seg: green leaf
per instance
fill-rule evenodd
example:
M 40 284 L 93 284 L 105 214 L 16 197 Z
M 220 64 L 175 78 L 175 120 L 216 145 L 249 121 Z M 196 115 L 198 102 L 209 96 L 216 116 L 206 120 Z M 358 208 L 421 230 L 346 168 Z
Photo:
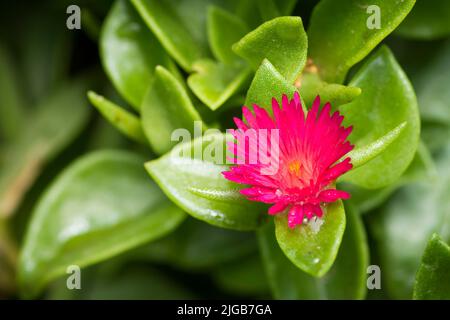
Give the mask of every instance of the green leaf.
M 209 60 L 199 60 L 193 65 L 193 69 L 196 73 L 189 76 L 188 81 L 189 86 L 196 96 L 212 110 L 216 110 L 221 106 L 235 93 L 239 90 L 250 76 L 250 69 L 243 66 L 236 66 L 234 67 Z
M 429 241 L 422 258 L 421 264 L 418 270 L 416 277 L 414 289 L 414 299 L 431 300 L 437 300 L 441 299 L 446 300 L 450 300 L 450 248 L 438 235 L 434 233 Z
M 320 80 L 318 74 L 312 73 L 303 73 L 300 78 L 296 82 L 296 86 L 298 87 L 306 106 L 312 106 L 312 103 L 318 94 L 323 102 L 329 102 L 333 108 L 353 101 L 361 92 L 361 88 L 347 86 L 336 84 L 330 84 Z
M 0 141 L 3 139 L 7 141 L 19 134 L 21 125 L 23 120 L 24 104 L 23 98 L 20 91 L 18 75 L 9 51 L 1 45 L 0 48 Z
M 217 133 L 203 136 L 192 141 L 188 141 L 178 145 L 169 153 L 158 159 L 146 163 L 146 169 L 163 191 L 170 199 L 193 217 L 219 227 L 240 230 L 255 230 L 262 222 L 266 208 L 261 204 L 249 201 L 238 192 L 243 187 L 224 178 L 222 172 L 228 169 L 225 159 L 226 152 L 225 144 L 230 137 Z
M 71 59 L 71 53 L 73 44 L 74 32 L 65 27 L 65 21 L 57 17 L 48 6 L 43 5 L 41 6 L 36 6 L 27 13 L 23 12 L 23 23 L 21 26 L 25 32 L 21 35 L 17 35 L 17 30 L 11 33 L 15 34 L 15 38 L 20 38 L 19 45 L 20 52 L 19 59 L 23 73 L 23 79 L 21 79 L 28 98 L 28 103 L 34 105 L 39 103 L 59 88 L 61 81 L 67 81 Z
M 268 59 L 280 73 L 281 75 L 285 77 L 288 83 L 293 83 L 305 66 L 308 45 L 306 33 L 304 31 L 302 21 L 300 17 L 280 17 L 264 23 L 257 28 L 246 35 L 233 46 L 233 50 L 240 56 L 247 60 L 253 66 L 255 70 L 259 68 L 264 59 Z
M 292 97 L 297 88 L 286 81 L 286 80 L 266 58 L 257 71 L 251 84 L 246 96 L 245 105 L 250 106 L 256 104 L 266 109 L 272 115 L 272 98 L 280 100 L 283 94 L 285 94 Z M 302 108 L 305 108 L 304 103 Z
M 131 153 L 120 151 L 102 151 L 87 155 L 74 163 L 56 179 L 40 200 L 34 212 L 27 231 L 19 263 L 19 281 L 23 295 L 34 296 L 51 280 L 65 273 L 68 265 L 77 265 L 83 267 L 106 259 L 141 244 L 158 238 L 171 231 L 185 218 L 185 214 L 169 202 L 159 190 L 146 176 L 142 167 L 143 159 Z
M 177 62 L 186 70 L 191 70 L 193 63 L 198 60 L 209 56 L 207 43 L 205 26 L 206 4 L 204 0 L 186 1 L 165 0 L 161 1 L 139 0 L 132 0 L 133 4 L 147 25 L 159 40 L 162 45 Z
M 396 181 L 408 167 L 414 156 L 419 142 L 420 120 L 414 90 L 404 73 L 387 47 L 382 47 L 368 60 L 351 81 L 350 85 L 362 88 L 362 94 L 352 102 L 339 108 L 344 117 L 344 126 L 353 125 L 353 130 L 349 138 L 357 148 L 371 144 L 379 138 L 406 122 L 406 126 L 395 140 L 381 154 L 364 165 L 349 172 L 342 177 L 342 181 L 347 181 L 366 188 L 374 189 L 386 186 Z
M 214 280 L 221 289 L 232 294 L 240 296 L 252 296 L 263 297 L 267 295 L 270 291 L 269 285 L 263 268 L 263 264 L 260 256 L 254 254 L 240 259 L 228 264 L 220 266 L 214 271 L 212 275 Z
M 264 264 L 274 298 L 279 299 L 363 299 L 366 292 L 366 271 L 369 260 L 368 247 L 364 227 L 357 212 L 349 206 L 346 210 L 347 218 L 347 225 L 338 254 L 333 266 L 327 274 L 321 278 L 313 277 L 300 270 L 289 261 L 277 245 L 272 224 L 268 224 L 258 231 L 258 237 Z
M 380 258 L 381 267 L 389 296 L 396 299 L 407 299 L 411 297 L 416 272 L 419 266 L 421 255 L 430 236 L 435 232 L 441 235 L 444 241 L 450 241 L 450 217 L 449 212 L 450 200 L 448 196 L 450 188 L 450 170 L 448 164 L 450 160 L 450 146 L 447 140 L 447 146 L 442 148 L 435 158 L 438 175 L 435 179 L 423 179 L 399 189 L 380 211 L 379 214 L 368 216 L 377 251 Z
M 366 145 L 357 148 L 351 151 L 347 156 L 351 158 L 352 162 L 353 168 L 354 169 L 363 165 L 374 158 L 380 154 L 394 141 L 398 138 L 401 133 L 405 128 L 408 123 L 404 122 L 399 125 L 378 139 Z
M 446 40 L 437 50 L 433 50 L 433 55 L 429 55 L 421 63 L 421 70 L 412 76 L 412 81 L 416 90 L 422 119 L 440 123 L 450 125 L 450 93 L 447 84 L 450 80 L 450 41 Z
M 9 216 L 15 211 L 23 196 L 36 179 L 44 165 L 52 159 L 70 143 L 79 134 L 86 124 L 89 118 L 89 110 L 85 93 L 89 85 L 90 78 L 83 77 L 64 84 L 57 90 L 29 112 L 29 117 L 24 125 L 27 129 L 21 131 L 20 135 L 3 148 L 4 155 L 1 159 L 0 190 L 0 216 Z
M 100 50 L 102 63 L 106 72 L 116 88 L 125 99 L 137 110 L 139 110 L 143 99 L 151 81 L 154 68 L 158 65 L 170 67 L 172 63 L 170 59 L 161 46 L 158 41 L 146 27 L 138 15 L 128 1 L 122 0 L 118 0 L 114 4 L 107 17 L 102 28 L 100 39 Z
M 52 284 L 46 294 L 44 299 L 55 300 L 136 300 L 179 299 L 194 299 L 198 298 L 168 274 L 151 266 L 145 266 L 129 264 L 120 257 L 117 257 L 104 262 L 98 265 L 82 269 L 82 287 L 81 290 L 67 290 L 67 278 L 59 279 Z M 87 284 L 84 288 L 83 284 Z
M 107 120 L 121 132 L 130 138 L 140 143 L 147 144 L 146 138 L 142 129 L 141 123 L 139 118 L 130 112 L 117 105 L 92 91 L 88 91 L 88 97 L 90 101 L 101 113 Z
M 268 20 L 281 16 L 290 15 L 297 1 L 298 0 L 258 0 L 257 5 L 263 19 Z
M 398 28 L 396 31 L 399 35 L 413 39 L 427 40 L 431 40 L 447 36 L 450 34 L 450 3 L 445 0 L 418 0 L 414 8 Z
M 203 270 L 214 268 L 245 256 L 256 250 L 256 241 L 253 233 L 243 232 L 218 228 L 192 218 L 188 218 L 176 230 L 167 236 L 144 247 L 138 249 L 131 254 L 135 259 L 168 264 L 184 270 Z
M 200 116 L 192 104 L 190 99 L 183 85 L 167 70 L 160 66 L 156 66 L 154 79 L 144 99 L 142 106 L 142 115 L 141 119 L 144 132 L 155 153 L 162 154 L 170 150 L 177 142 L 171 140 L 172 134 L 175 129 L 182 128 L 191 132 L 194 130 L 194 121 L 201 121 Z
M 231 14 L 231 13 L 216 6 L 210 6 L 208 9 L 208 19 L 207 21 L 208 37 L 212 52 L 216 59 L 226 64 L 236 64 L 240 59 L 231 49 L 232 45 L 247 33 L 248 29 L 244 22 L 236 15 Z
M 390 33 L 399 25 L 413 7 L 415 0 L 390 1 L 378 0 L 369 1 L 363 0 L 344 0 L 340 1 L 330 0 L 322 0 L 315 8 L 312 14 L 308 32 L 310 55 L 317 67 L 322 78 L 331 83 L 342 83 L 348 70 L 368 54 Z M 374 8 L 368 6 L 377 6 L 379 10 L 380 22 L 379 28 L 369 28 L 373 23 L 377 13 L 370 10 Z
M 365 213 L 379 206 L 397 189 L 405 184 L 422 180 L 427 179 L 431 180 L 436 179 L 437 172 L 434 163 L 428 150 L 424 144 L 420 143 L 415 156 L 408 168 L 396 182 L 386 187 L 375 189 L 368 189 L 349 184 L 341 184 L 341 187 L 351 194 L 351 202 L 356 205 L 361 213 Z
M 346 221 L 344 207 L 341 201 L 337 201 L 324 208 L 324 218 L 311 220 L 308 224 L 303 224 L 293 229 L 288 227 L 287 217 L 286 213 L 277 215 L 275 219 L 276 235 L 277 240 L 282 250 L 292 263 L 305 272 L 315 277 L 321 277 L 327 273 L 334 263 L 344 233 Z

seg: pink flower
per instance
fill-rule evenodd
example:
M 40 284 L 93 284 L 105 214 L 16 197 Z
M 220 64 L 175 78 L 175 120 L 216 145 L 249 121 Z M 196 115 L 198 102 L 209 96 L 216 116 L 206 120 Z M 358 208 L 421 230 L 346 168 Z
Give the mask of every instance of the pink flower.
M 288 210 L 288 224 L 290 229 L 315 216 L 320 218 L 323 214 L 322 207 L 339 199 L 347 199 L 351 196 L 346 192 L 338 190 L 334 187 L 337 178 L 352 168 L 349 156 L 339 162 L 354 147 L 347 139 L 353 127 L 344 128 L 341 124 L 344 118 L 337 111 L 330 115 L 331 106 L 327 102 L 320 111 L 320 97 L 316 98 L 306 116 L 303 112 L 299 95 L 295 93 L 293 98 L 290 102 L 285 94 L 282 98 L 282 110 L 276 99 L 272 99 L 273 118 L 266 111 L 257 105 L 253 105 L 254 115 L 247 107 L 243 106 L 243 113 L 246 123 L 237 118 L 233 118 L 238 130 L 231 130 L 235 140 L 228 145 L 228 149 L 236 156 L 232 160 L 234 164 L 229 171 L 222 172 L 225 178 L 234 182 L 252 186 L 239 191 L 250 200 L 272 204 L 267 213 L 274 215 Z M 264 155 L 278 164 L 278 170 L 271 174 L 263 174 L 262 170 L 268 167 L 268 161 L 261 161 L 261 151 L 256 152 L 260 155 L 257 161 L 248 161 L 251 156 L 251 152 L 255 152 L 255 148 L 245 142 L 249 135 L 244 135 L 251 129 L 257 132 L 278 129 L 278 141 L 258 141 L 256 146 L 259 150 L 264 143 L 268 144 Z M 245 154 L 245 159 L 239 161 L 239 156 Z

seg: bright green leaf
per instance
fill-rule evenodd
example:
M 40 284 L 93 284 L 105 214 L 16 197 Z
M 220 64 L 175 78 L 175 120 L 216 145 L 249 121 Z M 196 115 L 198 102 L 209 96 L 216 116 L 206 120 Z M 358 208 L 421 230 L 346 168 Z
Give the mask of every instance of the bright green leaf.
M 243 187 L 224 178 L 222 172 L 230 168 L 225 163 L 226 149 L 225 144 L 228 139 L 224 134 L 209 134 L 191 141 L 185 142 L 176 146 L 172 151 L 160 158 L 146 163 L 146 169 L 153 178 L 170 199 L 193 217 L 219 227 L 241 230 L 254 230 L 263 222 L 263 215 L 266 209 L 261 204 L 249 201 L 238 192 Z
M 399 25 L 413 7 L 415 0 L 394 0 L 390 1 L 380 0 L 343 0 L 339 1 L 331 0 L 322 0 L 315 8 L 312 15 L 308 31 L 310 55 L 316 65 L 322 78 L 331 83 L 335 82 L 342 83 L 348 70 L 368 54 L 390 33 Z M 376 23 L 379 16 L 379 29 Z
M 437 234 L 433 234 L 429 241 L 422 258 L 421 264 L 418 270 L 416 277 L 414 289 L 414 299 L 426 300 L 450 300 L 450 248 Z
M 141 143 L 146 144 L 147 142 L 146 138 L 142 129 L 141 123 L 139 118 L 130 112 L 117 105 L 92 91 L 88 91 L 88 97 L 90 101 L 102 114 L 105 118 L 121 132 L 132 139 L 136 141 Z
M 289 95 L 290 99 L 297 90 L 297 88 L 287 82 L 285 78 L 281 75 L 269 61 L 265 59 L 257 71 L 247 93 L 245 105 L 250 106 L 256 104 L 266 109 L 271 115 L 272 111 L 272 98 L 276 98 L 279 102 L 283 94 Z
M 304 73 L 297 81 L 300 93 L 307 107 L 310 107 L 317 95 L 319 95 L 323 103 L 330 102 L 332 108 L 348 103 L 354 100 L 361 92 L 361 88 L 347 86 L 336 84 L 330 84 L 320 80 L 318 74 L 310 73 Z
M 158 41 L 146 27 L 138 15 L 128 1 L 122 0 L 117 0 L 113 6 L 107 17 L 102 28 L 100 39 L 100 50 L 102 63 L 106 72 L 118 91 L 135 109 L 139 110 L 146 91 L 152 79 L 152 76 L 155 66 L 160 65 L 167 67 L 171 66 L 170 59 L 161 46 Z
M 257 28 L 246 35 L 233 46 L 233 50 L 240 56 L 247 60 L 253 66 L 255 70 L 259 68 L 264 59 L 268 59 L 280 73 L 281 75 L 285 77 L 288 83 L 293 83 L 305 66 L 307 53 L 307 37 L 300 17 L 280 17 L 264 23 Z
M 391 143 L 397 139 L 408 123 L 404 122 L 399 125 L 378 139 L 366 145 L 357 148 L 349 152 L 347 156 L 351 158 L 352 162 L 353 168 L 354 169 L 366 163 L 374 158 L 383 152 Z
M 345 190 L 351 194 L 351 202 L 356 205 L 361 213 L 365 213 L 379 206 L 398 188 L 408 183 L 415 182 L 420 180 L 429 179 L 431 180 L 436 179 L 437 172 L 434 163 L 428 150 L 423 143 L 420 143 L 415 156 L 408 168 L 396 182 L 386 187 L 375 189 L 368 189 L 348 184 L 341 185 Z
M 325 207 L 323 219 L 312 220 L 307 224 L 303 224 L 293 229 L 289 228 L 287 220 L 287 214 L 281 214 L 275 217 L 276 237 L 281 249 L 292 262 L 292 263 L 305 272 L 313 276 L 318 277 L 325 275 L 332 266 L 336 258 L 345 228 L 346 221 L 344 207 L 340 200 Z
M 237 90 L 239 90 L 250 76 L 250 69 L 243 66 L 234 66 L 234 67 L 208 60 L 200 60 L 193 65 L 193 69 L 196 73 L 189 76 L 188 80 L 188 84 L 191 89 L 201 101 L 207 105 L 210 109 L 215 110 L 225 103 Z
M 200 116 L 194 107 L 183 85 L 167 70 L 160 66 L 156 66 L 154 79 L 144 99 L 141 109 L 143 130 L 150 144 L 156 153 L 162 154 L 170 150 L 177 142 L 171 140 L 172 134 L 175 129 L 182 128 L 191 132 L 194 130 L 194 121 L 201 121 Z
M 23 295 L 34 296 L 51 280 L 65 273 L 68 265 L 86 266 L 111 257 L 138 245 L 158 238 L 174 229 L 186 216 L 183 212 L 168 201 L 155 185 L 148 179 L 142 166 L 143 159 L 131 153 L 119 151 L 101 151 L 86 156 L 77 161 L 58 177 L 40 200 L 33 214 L 25 239 L 19 265 L 19 280 Z
M 208 57 L 209 53 L 207 43 L 205 26 L 206 4 L 205 0 L 186 1 L 164 0 L 160 1 L 142 0 L 132 0 L 133 4 L 147 25 L 152 31 L 169 54 L 186 70 L 191 70 L 193 63 L 199 59 Z
M 272 224 L 268 224 L 258 231 L 258 237 L 264 264 L 274 298 L 279 299 L 363 299 L 366 291 L 366 281 L 367 277 L 366 270 L 369 261 L 368 248 L 364 227 L 357 212 L 350 207 L 346 209 L 347 225 L 338 254 L 333 266 L 327 274 L 321 278 L 312 277 L 299 269 L 289 261 L 277 245 Z
M 351 81 L 350 85 L 362 88 L 362 94 L 352 102 L 339 108 L 344 117 L 344 126 L 353 126 L 353 130 L 348 139 L 358 148 L 372 143 L 406 121 L 406 126 L 395 140 L 381 154 L 364 165 L 349 172 L 342 177 L 342 181 L 347 181 L 366 188 L 374 189 L 389 185 L 396 181 L 408 167 L 412 160 L 416 151 L 419 140 L 420 122 L 417 104 L 413 88 L 406 76 L 387 47 L 382 47 L 368 60 Z
M 430 40 L 447 36 L 450 34 L 450 2 L 446 0 L 417 0 L 417 2 L 413 9 L 396 31 L 400 35 L 413 39 Z

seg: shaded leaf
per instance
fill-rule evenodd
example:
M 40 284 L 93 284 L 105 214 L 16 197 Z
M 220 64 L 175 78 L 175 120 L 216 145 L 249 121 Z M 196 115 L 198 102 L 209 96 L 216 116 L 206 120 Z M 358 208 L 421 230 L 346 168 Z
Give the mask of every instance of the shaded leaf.
M 193 65 L 193 69 L 196 73 L 189 76 L 188 80 L 188 84 L 191 89 L 201 101 L 207 105 L 211 110 L 215 110 L 221 106 L 235 93 L 240 89 L 249 77 L 250 73 L 250 69 L 243 66 L 239 66 L 233 67 L 209 60 L 200 60 Z
M 240 59 L 231 49 L 232 45 L 247 33 L 248 29 L 244 22 L 237 16 L 217 6 L 210 6 L 208 9 L 208 19 L 207 23 L 209 44 L 210 44 L 212 52 L 216 59 L 226 64 L 233 64 L 238 63 Z
M 142 106 L 142 115 L 141 119 L 144 132 L 151 146 L 156 153 L 161 154 L 170 150 L 177 142 L 172 140 L 172 134 L 175 129 L 182 128 L 191 132 L 194 130 L 194 121 L 201 121 L 200 116 L 194 107 L 183 85 L 167 70 L 160 66 L 156 66 L 154 79 L 144 99 Z
M 417 0 L 416 4 L 410 13 L 397 29 L 396 31 L 399 35 L 413 39 L 428 40 L 444 37 L 450 34 L 450 3 L 445 0 Z
M 169 202 L 154 184 L 146 176 L 142 167 L 143 159 L 131 153 L 120 151 L 101 151 L 88 155 L 75 162 L 56 179 L 40 200 L 34 212 L 27 231 L 19 263 L 19 281 L 23 296 L 34 296 L 50 281 L 66 272 L 66 268 L 70 265 L 86 266 L 111 257 L 138 245 L 156 239 L 171 231 L 185 218 L 185 214 Z
M 143 98 L 151 82 L 154 68 L 158 65 L 167 67 L 171 66 L 171 62 L 168 56 L 157 40 L 147 28 L 128 1 L 118 0 L 114 4 L 105 20 L 101 33 L 100 40 L 100 50 L 102 63 L 106 72 L 116 88 L 121 94 L 136 110 L 140 109 Z
M 414 289 L 414 299 L 421 299 L 434 300 L 443 299 L 450 300 L 450 248 L 438 235 L 434 233 L 428 243 L 426 248 L 419 268 L 416 277 Z
M 448 164 L 450 157 L 450 147 L 447 141 L 447 146 L 441 149 L 435 159 L 438 175 L 435 179 L 424 179 L 399 189 L 380 211 L 377 215 L 369 215 L 370 224 L 381 264 L 388 294 L 393 298 L 400 299 L 407 299 L 411 297 L 416 272 L 419 266 L 421 255 L 426 246 L 428 240 L 434 232 L 439 233 L 444 241 L 448 241 L 450 237 L 450 199 L 448 195 L 450 191 L 450 172 Z

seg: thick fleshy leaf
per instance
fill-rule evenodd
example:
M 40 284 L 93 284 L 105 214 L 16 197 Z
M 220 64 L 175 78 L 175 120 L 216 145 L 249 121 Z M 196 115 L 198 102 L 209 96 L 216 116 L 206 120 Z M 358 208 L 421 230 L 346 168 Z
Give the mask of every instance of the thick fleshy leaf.
M 450 191 L 450 170 L 448 164 L 450 160 L 450 146 L 447 141 L 447 146 L 442 148 L 435 158 L 438 175 L 435 179 L 424 179 L 399 189 L 378 214 L 369 216 L 370 220 L 370 225 L 380 260 L 387 291 L 390 296 L 397 299 L 407 299 L 411 297 L 416 272 L 419 266 L 421 255 L 426 246 L 428 240 L 434 232 L 439 233 L 444 241 L 450 241 L 450 217 L 447 212 L 450 207 L 450 199 L 448 195 Z
M 131 1 L 147 25 L 152 31 L 169 54 L 186 70 L 191 70 L 193 63 L 199 59 L 210 56 L 207 44 L 205 23 L 206 9 L 206 1 L 202 0 L 188 1 L 162 0 L 164 1 L 138 0 Z
M 371 160 L 384 151 L 391 143 L 397 139 L 408 123 L 404 122 L 399 125 L 378 139 L 366 145 L 357 148 L 349 152 L 347 156 L 351 158 L 351 162 L 353 166 L 353 170 L 357 168 Z
M 450 34 L 450 2 L 446 0 L 417 0 L 416 4 L 411 12 L 401 24 L 396 31 L 399 35 L 414 39 L 426 40 L 430 40 L 444 37 Z
M 268 59 L 280 73 L 281 75 L 285 77 L 288 83 L 293 83 L 305 66 L 308 46 L 307 37 L 300 17 L 279 17 L 264 23 L 257 28 L 246 35 L 233 46 L 233 50 L 240 56 L 247 60 L 253 66 L 255 70 L 259 68 L 264 59 Z
M 315 8 L 312 14 L 308 32 L 310 55 L 324 80 L 333 83 L 342 83 L 348 70 L 355 64 L 360 61 L 390 33 L 399 25 L 413 7 L 415 0 L 396 0 L 392 1 L 376 0 L 368 2 L 364 0 L 322 0 Z M 376 28 L 377 16 L 380 20 L 379 28 Z
M 285 94 L 291 98 L 298 88 L 286 81 L 286 80 L 266 58 L 256 72 L 246 96 L 245 105 L 250 106 L 256 104 L 266 109 L 271 115 L 272 111 L 272 98 L 281 99 L 282 95 Z M 302 108 L 305 108 L 304 104 Z
M 125 135 L 134 140 L 141 143 L 146 144 L 147 142 L 146 138 L 142 129 L 141 122 L 139 118 L 135 115 L 103 97 L 104 96 L 99 95 L 92 91 L 88 91 L 88 97 L 90 101 L 101 113 L 109 122 L 121 132 Z
M 324 210 L 324 215 L 322 219 L 317 218 L 312 220 L 307 224 L 303 224 L 298 226 L 293 229 L 289 228 L 286 213 L 277 215 L 275 219 L 276 236 L 279 246 L 292 263 L 305 272 L 315 277 L 321 277 L 327 273 L 332 266 L 334 262 L 340 246 L 344 232 L 346 223 L 345 212 L 343 204 L 340 200 L 328 205 Z
M 177 142 L 170 140 L 174 129 L 183 128 L 193 133 L 194 127 L 194 121 L 201 121 L 200 116 L 194 107 L 183 85 L 167 70 L 160 66 L 157 66 L 155 72 L 154 79 L 144 99 L 141 109 L 142 117 L 141 119 L 144 132 L 151 146 L 156 153 L 162 154 L 170 150 Z
M 299 79 L 297 79 L 295 85 L 298 87 L 304 101 L 307 106 L 311 106 L 311 105 L 318 94 L 323 102 L 330 102 L 332 108 L 351 102 L 361 93 L 361 89 L 356 87 L 346 86 L 338 84 L 330 84 L 325 82 L 320 79 L 317 73 L 303 73 Z
M 439 123 L 450 125 L 450 93 L 448 89 L 448 84 L 450 80 L 450 40 L 446 40 L 438 50 L 432 52 L 421 64 L 421 69 L 413 75 L 411 79 L 416 90 L 422 119 Z
M 247 255 L 256 250 L 256 241 L 253 233 L 243 232 L 218 228 L 192 218 L 188 218 L 173 232 L 167 236 L 144 247 L 138 249 L 134 252 L 130 253 L 133 258 L 137 260 L 143 260 L 167 264 L 185 270 L 202 270 L 214 268 Z
M 203 136 L 191 141 L 184 142 L 176 146 L 172 151 L 160 158 L 146 163 L 146 169 L 164 192 L 170 199 L 193 217 L 219 227 L 241 230 L 254 230 L 263 222 L 266 207 L 258 203 L 249 201 L 238 191 L 243 187 L 228 180 L 223 177 L 222 172 L 228 170 L 228 165 L 225 164 L 226 148 L 225 144 L 228 139 L 225 135 L 217 133 Z
M 224 290 L 235 295 L 244 296 L 253 296 L 262 297 L 267 296 L 270 290 L 267 278 L 263 267 L 263 263 L 259 255 L 254 254 L 221 266 L 214 271 L 212 275 L 215 282 Z
M 34 110 L 30 112 L 27 130 L 23 130 L 19 136 L 4 147 L 3 151 L 4 157 L 1 158 L 0 191 L 0 216 L 7 216 L 13 213 L 25 193 L 38 176 L 43 166 L 55 156 L 77 136 L 89 119 L 89 110 L 85 93 L 89 87 L 88 78 L 81 78 L 69 83 L 65 83 L 49 97 L 41 102 Z
M 221 106 L 235 93 L 239 90 L 250 76 L 250 68 L 241 65 L 235 66 L 231 66 L 209 60 L 200 60 L 193 65 L 193 69 L 196 73 L 189 76 L 188 81 L 188 85 L 197 97 L 211 109 L 215 110 Z
M 419 268 L 416 277 L 414 289 L 414 299 L 426 300 L 450 300 L 450 249 L 449 245 L 442 241 L 437 234 L 433 234 L 427 245 Z
M 171 203 L 148 178 L 142 166 L 143 158 L 134 154 L 121 151 L 101 151 L 83 157 L 63 172 L 50 187 L 41 199 L 33 213 L 22 250 L 19 266 L 19 278 L 22 294 L 26 296 L 34 296 L 51 280 L 65 273 L 68 265 L 86 266 L 108 258 L 138 245 L 160 237 L 174 229 L 186 216 L 183 212 Z
M 226 64 L 232 64 L 239 63 L 240 58 L 232 51 L 232 45 L 245 35 L 248 31 L 248 28 L 244 22 L 237 16 L 217 6 L 210 6 L 208 9 L 208 37 L 212 52 L 216 59 Z
M 369 261 L 368 247 L 364 227 L 357 212 L 352 207 L 346 207 L 347 225 L 336 260 L 328 273 L 321 278 L 312 277 L 294 266 L 286 257 L 277 245 L 272 224 L 268 224 L 258 231 L 258 237 L 264 264 L 269 280 L 274 298 L 279 299 L 363 299 L 366 292 L 366 271 Z
M 117 0 L 108 15 L 102 28 L 100 43 L 101 60 L 106 72 L 118 91 L 135 109 L 139 110 L 146 91 L 151 81 L 154 68 L 158 65 L 170 67 L 172 63 L 169 57 L 156 39 L 144 24 L 129 2 L 124 0 Z
M 375 189 L 368 189 L 349 184 L 340 184 L 344 189 L 351 194 L 351 200 L 353 204 L 355 204 L 361 213 L 365 213 L 379 206 L 398 188 L 408 183 L 415 182 L 420 180 L 429 179 L 431 180 L 436 179 L 437 174 L 435 166 L 429 151 L 423 143 L 420 143 L 415 156 L 408 168 L 400 178 L 394 183 L 386 187 Z
M 349 84 L 362 88 L 362 94 L 352 102 L 341 107 L 340 111 L 344 116 L 344 126 L 353 125 L 353 130 L 348 139 L 358 148 L 369 145 L 406 121 L 406 126 L 395 140 L 381 154 L 364 165 L 347 173 L 342 177 L 342 181 L 348 181 L 360 186 L 372 189 L 383 187 L 392 183 L 400 177 L 412 161 L 419 142 L 420 120 L 417 104 L 413 88 L 406 76 L 387 47 L 382 47 L 366 62 Z

